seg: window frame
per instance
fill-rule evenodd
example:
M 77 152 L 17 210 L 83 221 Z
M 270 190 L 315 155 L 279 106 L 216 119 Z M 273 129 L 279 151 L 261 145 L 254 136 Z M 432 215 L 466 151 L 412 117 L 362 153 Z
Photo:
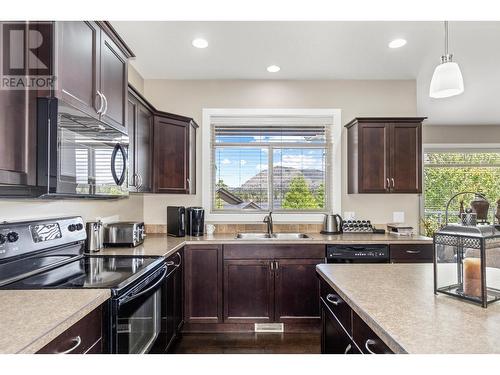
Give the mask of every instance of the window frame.
M 426 152 L 485 152 L 491 151 L 498 152 L 500 149 L 500 143 L 449 143 L 451 144 L 443 143 L 427 143 L 422 145 L 422 161 L 425 156 Z M 424 170 L 426 166 L 424 162 L 422 162 L 422 174 L 421 178 L 423 182 L 422 193 L 420 196 L 420 202 L 419 207 L 420 215 L 420 223 L 425 217 L 425 187 Z
M 207 221 L 227 222 L 227 223 L 260 222 L 268 211 L 250 212 L 243 212 L 239 209 L 232 212 L 213 211 L 212 190 L 214 186 L 215 173 L 210 167 L 214 150 L 211 146 L 213 128 L 211 118 L 217 116 L 319 116 L 331 116 L 333 125 L 330 131 L 332 143 L 326 146 L 330 151 L 325 162 L 326 168 L 325 190 L 327 194 L 326 208 L 322 212 L 300 211 L 287 212 L 283 210 L 276 211 L 273 215 L 277 221 L 286 222 L 299 222 L 304 223 L 321 221 L 327 211 L 341 212 L 341 178 L 342 174 L 341 167 L 341 145 L 342 141 L 341 110 L 337 109 L 239 109 L 217 108 L 204 108 L 202 126 L 202 182 L 209 181 L 210 183 L 202 183 L 202 204 L 205 209 L 205 216 Z M 306 147 L 300 147 L 296 144 L 288 144 L 293 148 L 325 148 L 325 146 L 313 145 Z M 286 144 L 274 145 L 265 144 L 270 148 L 270 153 L 274 149 L 285 148 Z M 272 178 L 267 185 L 272 186 Z

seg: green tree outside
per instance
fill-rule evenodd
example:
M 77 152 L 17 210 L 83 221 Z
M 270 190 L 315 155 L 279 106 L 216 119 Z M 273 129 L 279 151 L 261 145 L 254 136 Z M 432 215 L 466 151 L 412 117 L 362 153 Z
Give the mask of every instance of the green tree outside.
M 215 205 L 216 209 L 222 209 L 223 207 L 223 200 L 221 199 L 219 194 L 217 194 L 215 200 Z M 221 178 L 220 178 L 216 184 L 216 190 L 220 189 L 218 188 L 228 189 L 228 187 Z
M 319 185 L 317 190 L 314 196 L 317 204 L 318 209 L 319 208 L 324 208 L 325 202 L 325 187 L 323 182 L 322 181 L 320 185 Z
M 480 192 L 484 194 L 492 205 L 496 205 L 496 201 L 500 198 L 500 153 L 430 153 L 426 155 L 424 177 L 425 216 L 421 222 L 426 235 L 432 235 L 444 222 L 444 214 L 446 203 L 454 194 L 465 191 Z M 459 197 L 450 205 L 450 222 L 457 222 L 460 200 L 464 200 L 466 209 L 474 198 L 472 194 Z
M 318 204 L 316 199 L 308 187 L 304 176 L 297 176 L 292 179 L 290 183 L 289 188 L 287 192 L 284 197 L 282 204 L 282 208 L 287 209 L 313 209 L 318 208 Z

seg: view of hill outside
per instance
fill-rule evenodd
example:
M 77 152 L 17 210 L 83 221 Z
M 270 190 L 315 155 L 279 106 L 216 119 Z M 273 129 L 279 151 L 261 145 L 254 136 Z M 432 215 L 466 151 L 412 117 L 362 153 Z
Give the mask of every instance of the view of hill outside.
M 245 210 L 306 211 L 324 211 L 327 205 L 327 199 L 325 191 L 326 173 L 326 147 L 324 138 L 314 140 L 318 145 L 311 146 L 311 142 L 303 136 L 297 136 L 286 138 L 286 145 L 292 143 L 294 147 L 281 147 L 278 137 L 254 137 L 232 136 L 231 141 L 232 145 L 221 144 L 216 146 L 214 158 L 215 168 L 214 210 L 223 211 Z M 261 147 L 252 146 L 257 142 Z M 304 143 L 307 147 L 301 147 L 300 143 Z
M 492 206 L 496 206 L 496 202 L 500 197 L 500 152 L 425 152 L 424 157 L 424 213 L 423 224 L 427 235 L 432 235 L 434 231 L 444 224 L 446 203 L 454 194 L 465 191 L 479 192 L 485 195 Z M 450 222 L 457 222 L 460 204 L 463 199 L 465 208 L 469 207 L 470 203 L 475 197 L 471 194 L 456 199 L 450 206 Z M 493 220 L 491 213 L 489 220 Z

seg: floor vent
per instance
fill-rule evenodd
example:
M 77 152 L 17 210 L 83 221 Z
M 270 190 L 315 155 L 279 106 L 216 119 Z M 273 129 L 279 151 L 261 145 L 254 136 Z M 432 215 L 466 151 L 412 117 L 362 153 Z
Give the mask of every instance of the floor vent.
M 255 323 L 254 327 L 254 331 L 256 332 L 263 333 L 280 333 L 284 332 L 284 324 L 282 323 Z

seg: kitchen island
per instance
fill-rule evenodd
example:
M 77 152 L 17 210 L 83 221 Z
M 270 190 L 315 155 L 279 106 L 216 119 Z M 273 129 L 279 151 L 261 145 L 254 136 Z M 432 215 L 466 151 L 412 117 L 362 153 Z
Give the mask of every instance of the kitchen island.
M 433 295 L 433 264 L 321 264 L 316 266 L 317 273 L 323 281 L 327 283 L 393 352 L 398 353 L 423 354 L 500 353 L 500 303 L 490 305 L 487 309 L 444 295 Z

